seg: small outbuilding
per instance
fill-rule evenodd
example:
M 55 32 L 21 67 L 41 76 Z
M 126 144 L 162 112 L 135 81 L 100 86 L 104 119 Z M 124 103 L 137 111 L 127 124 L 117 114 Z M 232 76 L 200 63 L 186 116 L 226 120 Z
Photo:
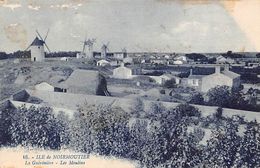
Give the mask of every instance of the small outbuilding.
M 141 68 L 135 67 L 125 67 L 123 62 L 120 67 L 114 69 L 113 72 L 113 76 L 114 78 L 125 79 L 131 79 L 131 78 L 141 74 Z
M 68 58 L 67 57 L 63 57 L 59 60 L 64 61 L 68 61 Z
M 35 90 L 46 91 L 54 92 L 54 86 L 53 86 L 46 82 L 41 82 L 43 83 L 40 83 L 36 85 L 35 86 Z
M 97 61 L 97 66 L 103 66 L 101 67 L 106 66 L 110 65 L 110 62 L 104 59 L 100 59 L 102 60 Z
M 77 69 L 73 71 L 73 72 L 66 81 L 62 82 L 59 86 L 59 88 L 65 92 L 79 94 L 87 94 L 100 95 L 104 95 L 108 96 L 109 94 L 109 92 L 107 90 L 107 86 L 105 77 L 103 76 L 97 71 L 89 70 Z

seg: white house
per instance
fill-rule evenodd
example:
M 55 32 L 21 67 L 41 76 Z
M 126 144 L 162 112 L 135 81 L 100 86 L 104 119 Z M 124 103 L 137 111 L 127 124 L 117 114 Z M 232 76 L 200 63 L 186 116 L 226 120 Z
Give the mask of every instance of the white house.
M 59 60 L 64 61 L 68 61 L 68 58 L 67 57 L 63 57 Z
M 125 63 L 132 64 L 133 62 L 133 58 L 129 57 L 127 57 L 123 59 L 124 64 Z
M 114 78 L 125 79 L 130 79 L 136 75 L 140 75 L 141 73 L 141 69 L 136 67 L 125 67 L 123 62 L 120 67 L 114 69 L 113 72 L 113 76 Z
M 110 62 L 104 59 L 100 59 L 102 60 L 97 61 L 97 66 L 103 66 L 101 67 L 105 66 L 110 65 Z
M 180 60 L 175 60 L 174 59 L 173 64 L 180 65 L 184 64 L 184 61 Z
M 180 65 L 186 63 L 187 63 L 187 57 L 185 56 L 179 56 L 175 58 L 173 62 L 175 64 Z
M 165 59 L 151 59 L 151 63 L 153 64 L 157 64 L 160 65 L 158 64 L 164 65 L 168 65 L 169 63 L 169 61 Z
M 127 53 L 123 51 L 121 52 L 115 52 L 113 53 L 113 57 L 117 59 L 122 60 L 125 58 L 127 58 Z
M 36 85 L 35 86 L 35 90 L 46 91 L 54 92 L 54 86 L 51 85 L 46 82 L 41 82 L 43 83 L 40 83 Z
M 218 56 L 216 59 L 216 63 L 221 64 L 226 63 L 227 62 L 227 58 L 226 58 L 222 56 Z
M 182 56 L 178 56 L 174 59 L 177 60 L 181 60 L 187 62 L 187 57 L 183 55 Z
M 169 74 L 162 74 L 164 75 L 156 76 L 148 76 L 151 78 L 158 84 L 161 85 L 163 85 L 166 81 L 174 79 L 176 83 L 176 84 L 180 84 L 180 78 L 176 76 Z
M 193 75 L 191 70 L 190 76 L 188 78 L 183 80 L 182 83 L 187 86 L 195 88 L 201 91 L 202 92 L 206 92 L 212 88 L 219 86 L 225 85 L 234 88 L 238 88 L 240 85 L 240 75 L 231 71 L 227 68 L 225 68 L 222 72 L 219 65 L 215 69 L 215 73 L 208 75 Z
M 241 83 L 240 82 L 240 75 L 231 71 L 228 70 L 230 69 L 225 68 L 225 70 L 223 71 L 220 70 L 220 67 L 216 67 L 215 73 L 210 75 L 208 75 L 202 78 L 201 86 L 201 90 L 202 92 L 206 92 L 212 88 L 213 88 L 219 85 L 220 86 L 225 85 L 233 88 L 237 88 L 239 87 Z

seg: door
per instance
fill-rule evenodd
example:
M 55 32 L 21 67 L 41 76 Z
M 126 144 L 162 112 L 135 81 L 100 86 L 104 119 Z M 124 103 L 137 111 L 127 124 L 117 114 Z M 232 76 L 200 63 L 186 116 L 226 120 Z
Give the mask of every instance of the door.
M 36 57 L 34 57 L 34 63 L 36 61 Z

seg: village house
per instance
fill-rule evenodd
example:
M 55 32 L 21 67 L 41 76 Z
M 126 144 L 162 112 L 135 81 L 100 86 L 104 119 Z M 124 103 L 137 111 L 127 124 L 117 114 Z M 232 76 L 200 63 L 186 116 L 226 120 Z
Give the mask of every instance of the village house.
M 122 60 L 125 58 L 127 58 L 127 53 L 125 52 L 114 52 L 113 55 L 113 57 L 117 59 Z
M 73 72 L 66 81 L 63 82 L 58 86 L 62 92 L 65 92 L 79 94 L 83 94 L 102 95 L 109 95 L 108 91 L 107 90 L 106 80 L 98 71 L 86 70 L 81 69 L 77 69 L 73 71 Z
M 64 61 L 68 61 L 70 60 L 66 57 L 63 57 L 59 60 Z
M 34 88 L 35 90 L 46 91 L 54 92 L 54 86 L 53 86 L 46 82 L 42 82 L 40 83 L 35 85 Z
M 224 57 L 220 55 L 221 56 L 216 57 L 216 63 L 219 64 L 225 64 L 227 62 L 227 58 Z
M 166 81 L 170 80 L 174 80 L 175 82 L 175 84 L 180 84 L 180 78 L 171 74 L 162 74 L 164 75 L 156 76 L 148 76 L 155 81 L 155 83 L 159 84 L 160 85 L 164 85 Z
M 231 58 L 227 57 L 227 58 L 221 55 L 221 56 L 216 57 L 216 63 L 219 64 L 234 64 L 235 62 L 235 60 Z
M 120 67 L 114 69 L 113 72 L 113 76 L 114 78 L 125 79 L 131 79 L 131 78 L 141 74 L 141 68 L 137 67 L 125 67 L 123 62 Z
M 151 63 L 157 65 L 168 65 L 169 63 L 169 61 L 165 59 L 151 59 Z
M 212 88 L 219 86 L 225 85 L 234 88 L 238 88 L 240 85 L 240 75 L 235 73 L 231 71 L 226 67 L 225 68 L 222 72 L 219 65 L 218 67 L 215 67 L 215 73 L 208 75 L 194 75 L 191 70 L 189 77 L 181 81 L 183 85 L 184 85 L 195 88 L 202 92 L 206 92 Z
M 123 59 L 123 62 L 126 64 L 133 64 L 133 58 L 131 57 L 127 57 Z
M 187 63 L 187 57 L 185 56 L 179 56 L 175 58 L 173 62 L 173 64 L 179 65 Z
M 106 66 L 110 65 L 110 62 L 104 59 L 100 59 L 102 60 L 97 61 L 97 66 L 103 66 L 101 67 Z

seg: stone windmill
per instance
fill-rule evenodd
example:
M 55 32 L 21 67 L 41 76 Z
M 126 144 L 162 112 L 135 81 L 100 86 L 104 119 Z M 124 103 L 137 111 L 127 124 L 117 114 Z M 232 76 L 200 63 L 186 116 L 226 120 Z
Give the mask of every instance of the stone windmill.
M 92 39 L 94 38 L 90 39 L 85 39 L 84 41 L 80 41 L 83 43 L 83 48 L 81 52 L 78 57 L 79 58 L 84 58 L 93 59 L 94 55 L 93 57 L 93 48 L 94 44 L 96 41 L 96 39 Z
M 101 48 L 101 58 L 102 58 L 106 59 L 107 57 L 107 52 L 110 50 L 108 49 L 109 41 L 107 44 L 103 44 Z
M 35 62 L 36 60 L 37 62 L 44 61 L 45 59 L 45 54 L 44 45 L 47 48 L 48 52 L 51 52 L 48 46 L 45 41 L 46 41 L 46 40 L 48 36 L 49 30 L 47 32 L 45 37 L 43 39 L 42 37 L 38 31 L 36 30 L 37 35 L 36 37 L 30 45 L 26 50 L 30 49 L 31 51 L 31 61 Z

